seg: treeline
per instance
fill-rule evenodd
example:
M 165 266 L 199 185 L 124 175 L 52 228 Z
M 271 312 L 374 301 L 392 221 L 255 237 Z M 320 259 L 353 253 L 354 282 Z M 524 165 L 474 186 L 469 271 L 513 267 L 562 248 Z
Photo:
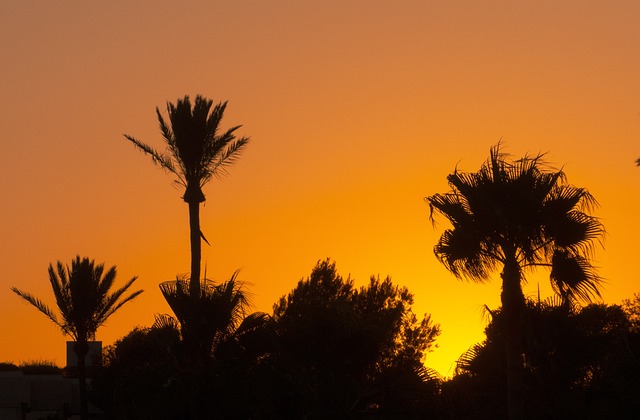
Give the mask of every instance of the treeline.
M 524 405 L 525 419 L 631 419 L 640 418 L 640 297 L 636 294 L 633 299 L 625 300 L 622 305 L 590 304 L 584 307 L 568 304 L 558 299 L 541 302 L 527 301 L 523 317 L 523 325 Z M 450 418 L 475 419 L 508 418 L 505 350 L 505 315 L 502 310 L 490 311 L 491 321 L 485 330 L 486 341 L 476 344 L 459 358 L 454 377 L 442 384 L 442 396 L 453 410 Z
M 434 346 L 441 329 L 427 314 L 420 319 L 411 309 L 413 298 L 408 289 L 394 285 L 390 279 L 371 278 L 368 285 L 356 289 L 352 280 L 339 275 L 333 262 L 321 260 L 307 279 L 299 281 L 296 287 L 274 305 L 272 314 L 249 313 L 235 278 L 202 294 L 203 298 L 225 291 L 210 299 L 211 309 L 225 307 L 229 309 L 207 319 L 206 326 L 198 326 L 200 337 L 189 337 L 188 327 L 201 321 L 184 319 L 180 322 L 168 315 L 158 316 L 154 326 L 136 329 L 104 350 L 103 366 L 93 377 L 91 401 L 111 419 L 426 419 L 497 419 L 508 418 L 506 368 L 504 353 L 504 316 L 502 310 L 488 311 L 490 321 L 486 329 L 486 338 L 460 357 L 453 378 L 443 379 L 424 365 L 427 354 Z M 622 306 L 593 304 L 582 307 L 557 301 L 527 302 L 524 320 L 525 418 L 540 419 L 588 418 L 636 418 L 640 411 L 640 294 Z M 210 352 L 199 350 L 202 343 L 212 343 Z
M 318 263 L 308 278 L 300 281 L 293 291 L 274 304 L 273 314 L 255 313 L 243 315 L 247 309 L 242 290 L 233 279 L 201 293 L 201 299 L 209 301 L 209 316 L 201 319 L 192 306 L 188 316 L 179 321 L 168 315 L 157 316 L 156 324 L 149 328 L 137 328 L 105 350 L 103 367 L 93 379 L 93 402 L 112 419 L 177 419 L 200 418 L 238 419 L 317 418 L 418 418 L 435 414 L 441 384 L 435 373 L 424 366 L 424 359 L 441 330 L 428 316 L 421 318 L 412 312 L 413 295 L 405 288 L 394 285 L 389 278 L 381 279 L 372 277 L 368 285 L 356 289 L 352 280 L 338 275 L 334 263 L 327 260 Z

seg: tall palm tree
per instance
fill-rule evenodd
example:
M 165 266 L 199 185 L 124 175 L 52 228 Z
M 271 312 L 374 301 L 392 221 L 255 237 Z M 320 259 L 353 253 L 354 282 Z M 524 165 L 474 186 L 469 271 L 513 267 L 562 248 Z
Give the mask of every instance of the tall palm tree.
M 524 271 L 537 266 L 551 267 L 550 278 L 554 291 L 567 301 L 584 300 L 588 301 L 594 296 L 599 296 L 598 287 L 601 280 L 590 261 L 594 240 L 600 240 L 605 231 L 599 220 L 588 213 L 597 203 L 588 190 L 567 184 L 564 171 L 549 169 L 540 155 L 509 161 L 498 145 L 491 148 L 489 159 L 483 164 L 478 172 L 470 173 L 455 171 L 446 178 L 452 191 L 425 197 L 430 206 L 432 222 L 434 212 L 443 215 L 451 222 L 453 228 L 445 230 L 434 249 L 437 258 L 457 277 L 483 282 L 489 279 L 491 272 L 500 267 L 502 283 L 501 301 L 506 320 L 505 340 L 507 369 L 508 403 L 510 418 L 521 418 L 523 411 L 522 389 L 523 385 L 522 314 L 525 302 L 521 284 L 525 281 Z
M 60 319 L 43 301 L 31 294 L 14 287 L 10 289 L 44 314 L 62 330 L 63 334 L 70 336 L 75 340 L 74 350 L 78 358 L 78 371 L 81 399 L 81 416 L 83 420 L 88 417 L 85 357 L 88 352 L 88 342 L 95 338 L 96 330 L 114 313 L 123 305 L 141 294 L 143 290 L 138 290 L 125 297 L 122 296 L 138 278 L 134 277 L 113 293 L 109 293 L 116 277 L 116 266 L 111 267 L 105 274 L 103 264 L 96 265 L 94 261 L 77 256 L 71 263 L 71 267 L 65 266 L 58 260 L 56 268 L 51 263 L 48 270 L 50 282 L 60 314 Z
M 213 101 L 198 95 L 193 106 L 188 96 L 177 100 L 175 104 L 167 102 L 167 111 L 169 118 L 168 125 L 157 106 L 156 111 L 162 135 L 168 149 L 163 153 L 127 134 L 123 135 L 139 149 L 151 157 L 154 163 L 177 177 L 176 182 L 186 189 L 182 199 L 188 204 L 189 210 L 191 261 L 190 294 L 197 298 L 200 292 L 201 241 L 204 237 L 201 231 L 199 218 L 200 204 L 206 200 L 202 188 L 212 177 L 226 173 L 226 168 L 236 162 L 242 151 L 249 141 L 247 137 L 236 138 L 234 133 L 241 126 L 235 126 L 221 132 L 220 124 L 228 102 L 219 103 L 212 108 Z

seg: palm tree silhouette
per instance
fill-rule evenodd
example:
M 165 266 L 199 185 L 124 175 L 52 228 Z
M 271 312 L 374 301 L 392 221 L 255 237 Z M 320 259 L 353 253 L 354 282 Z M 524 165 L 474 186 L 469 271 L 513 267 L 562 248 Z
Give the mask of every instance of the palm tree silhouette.
M 587 190 L 567 184 L 563 170 L 548 170 L 541 154 L 511 162 L 500 152 L 500 143 L 490 149 L 490 157 L 476 173 L 454 172 L 447 177 L 451 192 L 425 197 L 430 206 L 432 223 L 434 212 L 442 214 L 452 223 L 452 229 L 445 230 L 434 249 L 436 256 L 453 275 L 481 282 L 488 280 L 491 272 L 501 266 L 502 291 L 501 300 L 506 321 L 505 340 L 507 369 L 508 409 L 510 418 L 521 418 L 523 414 L 523 379 L 522 314 L 525 303 L 522 287 L 525 278 L 523 272 L 536 266 L 551 267 L 550 279 L 554 291 L 567 301 L 579 299 L 589 301 L 593 295 L 599 296 L 598 287 L 601 280 L 590 261 L 594 240 L 600 239 L 604 233 L 604 228 L 598 219 L 587 214 L 597 203 Z
M 217 405 L 219 397 L 213 390 L 220 386 L 224 387 L 224 379 L 220 379 L 220 375 L 224 375 L 220 367 L 225 359 L 238 359 L 242 351 L 236 343 L 246 335 L 250 335 L 268 322 L 268 315 L 261 313 L 246 314 L 250 305 L 242 284 L 237 281 L 238 270 L 227 281 L 217 284 L 205 279 L 200 285 L 200 296 L 194 300 L 189 290 L 190 284 L 185 280 L 168 281 L 160 284 L 160 290 L 177 318 L 166 315 L 157 316 L 154 327 L 167 327 L 179 330 L 187 357 L 183 358 L 182 366 L 187 374 L 184 380 L 188 390 L 191 414 L 197 418 L 227 418 L 223 415 L 213 415 L 222 405 Z
M 156 110 L 161 132 L 168 150 L 163 153 L 125 133 L 124 137 L 130 141 L 139 149 L 151 157 L 154 163 L 177 177 L 176 182 L 186 189 L 182 199 L 189 205 L 191 261 L 190 293 L 196 299 L 200 293 L 201 238 L 207 241 L 200 229 L 200 203 L 206 201 L 202 188 L 214 175 L 219 176 L 226 173 L 226 168 L 236 162 L 242 151 L 249 141 L 248 137 L 236 138 L 234 132 L 241 126 L 234 126 L 220 133 L 220 124 L 228 102 L 219 103 L 212 108 L 213 101 L 198 95 L 192 107 L 189 95 L 177 100 L 175 104 L 167 102 L 168 125 L 157 106 Z
M 567 305 L 555 296 L 541 301 L 527 300 L 524 312 L 525 324 L 524 331 L 527 360 L 526 381 L 527 417 L 532 419 L 625 418 L 638 418 L 640 403 L 637 398 L 640 385 L 636 379 L 638 370 L 637 356 L 634 352 L 633 339 L 628 316 L 619 305 L 591 304 L 585 306 Z M 485 330 L 486 340 L 473 346 L 458 359 L 452 389 L 458 388 L 461 399 L 459 407 L 469 404 L 477 418 L 504 418 L 506 413 L 499 413 L 506 390 L 504 383 L 505 370 L 504 351 L 504 314 L 498 309 L 491 312 L 491 318 Z M 470 401 L 482 402 L 471 407 Z
M 237 279 L 238 271 L 236 271 L 228 281 L 218 284 L 206 280 L 200 283 L 199 299 L 192 299 L 189 282 L 182 280 L 164 282 L 160 284 L 161 291 L 167 302 L 174 313 L 180 326 L 181 335 L 191 350 L 196 351 L 197 359 L 201 361 L 206 361 L 217 347 L 217 345 L 232 336 L 244 319 L 249 307 L 247 296 Z
M 109 293 L 116 277 L 116 266 L 111 267 L 105 274 L 103 264 L 96 265 L 94 261 L 77 256 L 71 263 L 71 267 L 63 265 L 59 260 L 55 269 L 50 263 L 48 271 L 50 282 L 60 314 L 60 320 L 56 315 L 43 301 L 31 294 L 14 287 L 10 289 L 44 314 L 62 330 L 63 334 L 70 336 L 75 340 L 74 350 L 78 358 L 78 372 L 81 402 L 81 416 L 83 420 L 88 419 L 87 393 L 85 363 L 85 357 L 88 352 L 88 342 L 95 338 L 96 330 L 115 312 L 123 305 L 136 297 L 144 291 L 138 290 L 125 297 L 122 296 L 138 278 L 134 277 L 113 293 Z

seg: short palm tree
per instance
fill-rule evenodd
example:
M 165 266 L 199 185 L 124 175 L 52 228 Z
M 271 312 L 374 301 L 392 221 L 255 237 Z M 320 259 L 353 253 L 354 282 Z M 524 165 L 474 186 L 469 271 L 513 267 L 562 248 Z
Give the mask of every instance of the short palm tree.
M 142 290 L 135 291 L 124 298 L 124 294 L 138 278 L 134 277 L 113 293 L 109 293 L 116 277 L 116 266 L 112 267 L 105 273 L 103 264 L 96 265 L 94 261 L 77 256 L 71 263 L 71 267 L 65 266 L 59 260 L 56 267 L 49 265 L 49 278 L 60 314 L 60 319 L 43 301 L 31 294 L 14 287 L 10 289 L 38 309 L 60 328 L 64 334 L 73 338 L 76 342 L 74 350 L 78 358 L 78 372 L 81 396 L 81 415 L 83 419 L 87 419 L 87 395 L 85 365 L 85 357 L 88 352 L 88 342 L 95 338 L 96 330 L 114 313 L 123 305 L 141 294 Z
M 587 214 L 597 203 L 587 190 L 567 184 L 563 170 L 548 170 L 542 155 L 509 161 L 498 145 L 491 148 L 489 158 L 476 173 L 454 171 L 447 178 L 451 191 L 427 197 L 433 222 L 433 212 L 443 214 L 451 223 L 453 228 L 445 230 L 434 249 L 436 256 L 454 276 L 482 282 L 488 280 L 492 271 L 502 266 L 502 309 L 507 320 L 505 341 L 507 365 L 508 404 L 511 419 L 522 417 L 523 356 L 521 331 L 522 313 L 525 303 L 522 287 L 525 278 L 522 272 L 537 266 L 551 267 L 551 286 L 566 301 L 589 300 L 594 296 L 599 296 L 598 287 L 601 280 L 590 261 L 594 240 L 600 240 L 604 233 L 604 228 L 598 219 Z
M 196 351 L 197 359 L 203 361 L 208 359 L 219 343 L 229 338 L 238 328 L 245 318 L 249 305 L 246 294 L 237 280 L 237 270 L 228 281 L 218 284 L 206 280 L 200 283 L 199 299 L 193 299 L 188 282 L 181 280 L 163 282 L 160 287 L 162 293 L 177 318 L 183 340 L 189 344 L 189 348 Z
M 191 260 L 190 293 L 197 299 L 200 292 L 201 241 L 204 237 L 200 229 L 199 208 L 205 197 L 202 188 L 212 177 L 224 174 L 227 167 L 236 162 L 242 151 L 249 141 L 247 137 L 236 138 L 234 133 L 241 126 L 235 126 L 221 132 L 220 124 L 228 102 L 219 103 L 212 108 L 213 102 L 207 98 L 197 95 L 193 107 L 188 96 L 177 100 L 176 104 L 167 102 L 167 111 L 170 122 L 168 124 L 156 106 L 156 112 L 167 150 L 163 153 L 129 135 L 123 135 L 143 152 L 151 157 L 154 163 L 177 177 L 176 182 L 186 189 L 182 199 L 189 205 Z
M 238 281 L 236 271 L 229 280 L 219 284 L 206 280 L 200 283 L 199 299 L 194 299 L 189 290 L 189 282 L 185 280 L 168 281 L 161 284 L 160 289 L 176 317 L 166 315 L 156 316 L 155 328 L 165 326 L 174 329 L 178 328 L 187 354 L 182 360 L 181 365 L 186 375 L 183 379 L 188 391 L 191 415 L 195 418 L 226 418 L 214 414 L 216 397 L 212 396 L 216 387 L 224 387 L 224 368 L 220 369 L 227 362 L 241 358 L 242 348 L 238 341 L 258 330 L 268 322 L 268 318 L 265 314 L 257 313 L 246 315 L 249 305 L 246 292 Z

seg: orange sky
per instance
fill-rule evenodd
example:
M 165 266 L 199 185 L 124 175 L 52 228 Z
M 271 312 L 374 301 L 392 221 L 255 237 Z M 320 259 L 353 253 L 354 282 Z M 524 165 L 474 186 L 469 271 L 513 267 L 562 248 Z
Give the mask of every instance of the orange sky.
M 447 224 L 444 220 L 433 230 L 422 197 L 447 190 L 445 176 L 456 167 L 476 171 L 500 137 L 512 155 L 549 151 L 549 160 L 565 169 L 571 183 L 590 189 L 602 205 L 597 211 L 608 231 L 605 250 L 598 250 L 596 261 L 608 283 L 602 294 L 606 303 L 617 303 L 640 291 L 634 272 L 640 231 L 636 218 L 640 192 L 640 168 L 635 167 L 640 129 L 640 3 L 635 0 L 515 1 L 288 1 L 190 2 L 177 6 L 176 1 L 96 2 L 44 2 L 11 0 L 4 3 L 0 22 L 2 163 L 0 167 L 2 242 L 0 261 L 0 362 L 50 358 L 64 364 L 64 340 L 54 325 L 8 290 L 11 285 L 36 293 L 52 305 L 46 266 L 59 259 L 68 263 L 77 253 L 119 267 L 119 285 L 136 274 L 145 293 L 118 313 L 97 334 L 108 345 L 137 325 L 151 325 L 154 314 L 169 311 L 156 285 L 189 270 L 187 208 L 170 179 L 121 137 L 124 132 L 161 147 L 154 107 L 187 94 L 202 94 L 217 101 L 229 99 L 225 124 L 243 124 L 240 134 L 251 136 L 252 143 L 228 177 L 210 184 L 205 191 L 208 199 L 201 213 L 203 230 L 213 246 L 203 248 L 208 277 L 223 281 L 238 267 L 251 292 L 256 310 L 270 311 L 273 303 L 308 275 L 317 260 L 332 257 L 341 271 L 363 285 L 371 274 L 388 275 L 415 293 L 415 313 L 428 313 L 443 327 L 438 349 L 427 357 L 427 365 L 449 376 L 457 356 L 483 337 L 482 305 L 499 306 L 499 281 L 479 285 L 457 281 L 436 261 L 431 249 Z M 543 296 L 550 295 L 546 271 L 530 278 L 524 293 L 534 296 L 539 281 Z

